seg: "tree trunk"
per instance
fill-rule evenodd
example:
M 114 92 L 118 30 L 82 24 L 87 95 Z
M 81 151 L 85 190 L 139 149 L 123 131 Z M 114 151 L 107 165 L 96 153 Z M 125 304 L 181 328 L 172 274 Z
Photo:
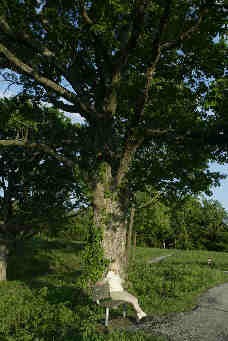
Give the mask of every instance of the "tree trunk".
M 128 229 L 127 242 L 127 263 L 131 262 L 132 258 L 132 236 L 134 220 L 135 212 L 135 207 L 132 207 L 130 213 L 130 220 Z
M 110 261 L 118 262 L 120 274 L 124 279 L 126 276 L 126 267 L 127 263 L 126 250 L 126 234 L 127 230 L 126 221 L 126 210 L 128 202 L 128 198 L 124 194 L 125 187 L 124 180 L 127 173 L 133 157 L 139 145 L 140 145 L 144 138 L 139 139 L 132 135 L 128 137 L 125 145 L 123 154 L 120 160 L 118 169 L 112 173 L 111 164 L 105 161 L 101 162 L 99 169 L 98 169 L 96 178 L 91 179 L 93 182 L 93 210 L 94 208 L 93 222 L 95 229 L 101 229 L 103 232 L 103 243 L 104 257 Z
M 7 261 L 8 249 L 6 245 L 5 244 L 1 244 L 3 245 L 0 245 L 0 281 L 4 281 L 7 280 L 7 275 L 6 271 L 7 267 Z
M 132 260 L 135 260 L 136 250 L 136 244 L 137 234 L 135 230 L 133 237 L 133 245 L 132 256 Z
M 93 198 L 93 205 L 94 211 L 93 222 L 95 227 L 103 230 L 103 241 L 104 257 L 110 261 L 116 261 L 119 265 L 120 274 L 125 278 L 126 254 L 126 224 L 125 213 L 122 205 L 120 201 L 118 196 L 117 189 L 112 185 L 113 181 L 111 173 L 111 167 L 107 163 L 103 163 L 102 168 L 102 175 L 99 181 L 94 185 Z

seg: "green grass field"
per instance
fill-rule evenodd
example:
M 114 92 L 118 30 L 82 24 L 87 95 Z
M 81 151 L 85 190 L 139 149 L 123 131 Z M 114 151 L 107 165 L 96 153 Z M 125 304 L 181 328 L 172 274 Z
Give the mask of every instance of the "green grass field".
M 127 318 L 123 320 L 120 309 L 111 311 L 109 329 L 104 329 L 104 309 L 94 304 L 89 295 L 78 286 L 77 280 L 83 269 L 80 268 L 80 254 L 84 244 L 72 241 L 52 240 L 44 240 L 36 238 L 32 241 L 18 245 L 15 254 L 10 257 L 8 267 L 8 282 L 0 284 L 0 341 L 49 341 L 104 340 L 113 341 L 121 340 L 125 341 L 129 340 L 138 341 L 144 340 L 163 341 L 162 339 L 148 334 L 138 333 L 133 335 L 119 330 L 133 325 L 135 320 L 135 313 L 132 307 L 128 306 Z M 136 260 L 129 269 L 128 278 L 132 285 L 130 292 L 138 297 L 141 305 L 148 314 L 155 316 L 176 312 L 185 311 L 194 308 L 198 296 L 209 288 L 228 281 L 228 274 L 223 273 L 228 270 L 228 254 L 224 253 L 200 251 L 188 251 L 142 248 L 136 248 Z M 168 254 L 173 255 L 158 263 L 148 264 L 151 259 Z M 209 267 L 207 262 L 209 256 L 213 257 L 214 267 Z

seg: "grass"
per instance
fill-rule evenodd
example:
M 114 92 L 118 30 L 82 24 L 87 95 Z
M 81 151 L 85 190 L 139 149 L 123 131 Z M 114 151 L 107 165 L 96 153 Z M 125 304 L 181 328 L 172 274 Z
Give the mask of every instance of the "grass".
M 127 319 L 122 318 L 120 309 L 111 311 L 109 329 L 105 329 L 103 324 L 104 314 L 104 309 L 93 304 L 90 297 L 77 286 L 77 278 L 81 274 L 80 261 L 80 253 L 83 248 L 83 244 L 74 241 L 52 240 L 44 240 L 37 238 L 31 241 L 19 244 L 14 254 L 10 256 L 8 267 L 8 283 L 0 284 L 3 296 L 16 288 L 18 297 L 15 296 L 15 301 L 25 306 L 27 301 L 22 299 L 23 294 L 31 300 L 32 310 L 26 306 L 27 315 L 26 320 L 27 327 L 26 334 L 21 335 L 20 328 L 24 328 L 23 322 L 24 310 L 22 306 L 17 312 L 9 310 L 13 303 L 6 310 L 7 317 L 4 327 L 4 332 L 16 335 L 3 338 L 3 327 L 0 321 L 0 334 L 2 341 L 33 341 L 35 337 L 39 336 L 38 341 L 72 341 L 76 340 L 113 341 L 121 340 L 126 341 L 164 341 L 163 339 L 149 334 L 139 333 L 132 334 L 118 331 L 134 325 L 135 313 L 132 307 L 128 306 Z M 130 267 L 128 277 L 133 286 L 128 290 L 137 296 L 143 309 L 151 315 L 158 316 L 189 310 L 195 306 L 198 296 L 209 288 L 228 281 L 228 275 L 223 272 L 228 270 L 228 254 L 216 252 L 171 250 L 144 248 L 136 248 L 136 261 Z M 150 259 L 169 254 L 173 255 L 159 263 L 147 264 Z M 209 255 L 214 260 L 214 267 L 210 268 L 207 263 Z M 23 321 L 14 326 L 8 324 L 14 319 Z M 41 319 L 38 309 L 39 304 L 43 312 L 45 318 Z M 56 329 L 62 322 L 62 328 L 57 334 Z M 8 304 L 9 299 L 7 298 L 1 302 Z M 55 334 L 51 334 L 50 330 L 55 330 Z M 14 327 L 17 332 L 11 332 Z M 41 324 L 47 323 L 46 328 Z M 32 317 L 36 323 L 31 322 Z
M 146 248 L 138 247 L 136 250 L 136 257 L 135 262 L 138 263 L 143 258 L 143 262 L 147 262 L 152 259 L 161 256 L 172 255 L 172 258 L 167 258 L 166 262 L 170 260 L 174 264 L 186 264 L 193 265 L 197 264 L 201 266 L 207 266 L 208 257 L 212 257 L 214 264 L 214 269 L 228 271 L 228 253 L 210 251 L 198 250 L 193 250 L 187 251 L 172 249 L 166 249 Z
M 135 265 L 132 266 L 131 280 L 135 281 L 134 286 L 136 291 L 140 292 L 144 304 L 150 313 L 159 315 L 166 314 L 170 312 L 178 312 L 192 309 L 196 304 L 198 296 L 210 288 L 222 283 L 228 282 L 228 275 L 224 273 L 228 266 L 228 254 L 224 253 L 201 251 L 164 250 L 144 248 L 137 248 L 137 254 Z M 160 256 L 168 255 L 172 253 L 172 256 L 159 263 L 147 264 L 150 259 Z M 209 267 L 207 262 L 209 256 L 212 257 L 214 263 L 213 267 Z M 148 265 L 143 265 L 141 261 L 142 258 L 144 263 Z M 148 291 L 152 295 L 147 295 Z

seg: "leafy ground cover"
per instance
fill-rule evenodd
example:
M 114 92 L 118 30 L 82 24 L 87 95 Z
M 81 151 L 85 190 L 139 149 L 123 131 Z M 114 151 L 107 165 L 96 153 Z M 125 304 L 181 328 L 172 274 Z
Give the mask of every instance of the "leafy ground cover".
M 94 304 L 87 292 L 82 289 L 77 281 L 83 269 L 80 268 L 80 253 L 83 248 L 83 244 L 71 241 L 53 240 L 43 240 L 38 238 L 29 242 L 18 244 L 15 254 L 10 256 L 8 270 L 8 281 L 0 284 L 0 340 L 5 341 L 73 341 L 79 340 L 106 341 L 128 340 L 139 341 L 164 341 L 161 338 L 139 332 L 132 334 L 121 331 L 135 323 L 135 313 L 129 305 L 126 319 L 121 318 L 121 309 L 111 311 L 109 329 L 104 329 L 104 309 Z M 130 268 L 128 276 L 132 286 L 129 290 L 138 297 L 143 308 L 151 315 L 155 316 L 192 309 L 196 303 L 197 295 L 211 287 L 228 280 L 228 276 L 223 271 L 228 269 L 228 254 L 222 253 L 199 251 L 189 251 L 137 248 L 135 261 Z M 173 253 L 172 256 L 159 263 L 148 264 L 148 261 L 152 258 Z M 214 267 L 208 267 L 207 260 L 210 255 L 214 261 Z

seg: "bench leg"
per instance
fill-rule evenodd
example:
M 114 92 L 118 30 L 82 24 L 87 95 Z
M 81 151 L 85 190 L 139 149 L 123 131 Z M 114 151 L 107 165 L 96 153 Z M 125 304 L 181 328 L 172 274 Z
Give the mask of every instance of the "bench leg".
M 126 306 L 124 304 L 123 309 L 123 317 L 126 318 Z
M 106 312 L 105 323 L 105 327 L 109 326 L 108 325 L 109 315 L 109 309 L 110 308 L 106 307 Z

